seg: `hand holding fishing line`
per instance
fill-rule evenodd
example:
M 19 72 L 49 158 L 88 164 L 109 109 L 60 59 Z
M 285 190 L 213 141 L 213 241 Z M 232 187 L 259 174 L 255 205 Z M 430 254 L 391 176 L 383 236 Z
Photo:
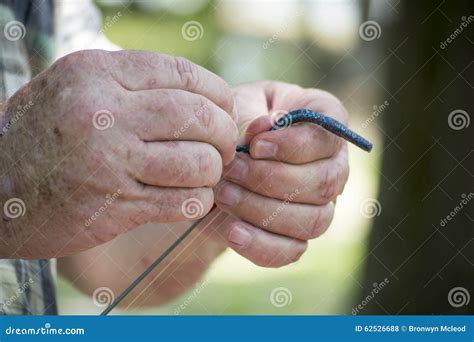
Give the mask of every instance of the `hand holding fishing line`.
M 307 89 L 275 82 L 266 83 L 263 87 L 257 82 L 237 87 L 236 102 L 239 115 L 238 127 L 246 130 L 245 145 L 237 145 L 237 152 L 248 152 L 238 154 L 234 161 L 224 169 L 224 179 L 216 189 L 215 199 L 218 208 L 231 214 L 231 218 L 242 219 L 231 224 L 226 232 L 229 244 L 237 253 L 262 266 L 277 267 L 297 260 L 306 249 L 307 241 L 322 234 L 331 223 L 334 207 L 333 200 L 342 192 L 348 173 L 346 140 L 367 151 L 371 150 L 372 144 L 343 125 L 347 116 L 342 106 L 332 95 L 315 89 Z M 195 222 L 108 306 L 101 314 L 106 315 L 117 305 L 173 251 L 204 219 Z M 291 111 L 275 120 L 271 115 L 260 116 L 263 111 L 273 112 L 272 108 L 290 108 Z M 287 93 L 296 92 L 298 96 L 288 96 L 296 101 L 288 101 L 288 97 L 278 96 L 282 89 Z M 286 212 L 281 215 L 272 215 L 283 204 Z M 277 253 L 289 253 L 287 260 L 277 259 Z M 269 85 L 273 92 L 273 97 L 267 96 Z M 288 102 L 283 105 L 277 102 L 282 98 Z M 254 103 L 245 99 L 258 98 Z M 292 222 L 287 219 L 295 220 L 293 226 L 287 227 Z M 332 113 L 332 118 L 321 113 Z M 264 92 L 255 92 L 259 88 Z

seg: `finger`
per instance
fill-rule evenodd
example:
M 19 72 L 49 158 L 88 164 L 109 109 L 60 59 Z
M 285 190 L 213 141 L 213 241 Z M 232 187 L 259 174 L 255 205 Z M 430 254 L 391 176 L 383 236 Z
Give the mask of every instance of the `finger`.
M 276 119 L 274 115 L 258 117 L 249 127 L 247 131 L 248 137 L 253 138 L 250 142 L 250 154 L 257 159 L 270 159 L 283 161 L 295 164 L 301 164 L 324 158 L 330 157 L 336 153 L 344 143 L 343 139 L 338 137 L 319 126 L 314 124 L 297 124 L 290 127 L 274 131 L 268 131 L 274 123 Z M 306 108 L 323 113 L 343 123 L 347 123 L 347 113 L 344 107 L 337 98 L 330 94 L 316 89 L 301 89 L 293 95 L 294 100 L 291 109 L 302 108 Z
M 322 205 L 334 200 L 343 190 L 348 177 L 349 171 L 347 159 L 347 149 L 342 149 L 335 157 L 316 161 L 311 163 L 300 165 L 287 164 L 276 161 L 256 160 L 245 154 L 237 154 L 235 158 L 224 170 L 224 178 L 260 195 L 286 201 L 291 194 L 292 202 Z
M 316 206 L 294 203 L 289 200 L 284 202 L 275 199 L 262 196 L 247 190 L 244 188 L 229 182 L 224 181 L 215 188 L 215 200 L 218 207 L 227 212 L 231 213 L 245 221 L 253 225 L 274 233 L 303 240 L 312 239 L 319 236 L 326 231 L 332 219 L 335 205 L 331 202 L 322 206 Z
M 211 187 L 217 184 L 221 176 L 222 170 L 222 160 L 218 151 L 211 145 L 199 142 L 181 141 L 171 141 L 169 142 L 157 142 L 143 143 L 140 148 L 136 151 L 128 153 L 127 168 L 130 175 L 134 178 L 142 183 L 150 185 L 166 187 L 192 188 L 197 187 Z
M 255 134 L 250 143 L 250 155 L 255 159 L 277 160 L 283 162 L 294 164 L 303 164 L 332 156 L 342 147 L 344 140 L 318 126 L 310 123 L 304 124 L 297 124 L 290 127 L 272 131 L 265 131 L 259 134 Z M 263 121 L 271 121 L 271 117 L 262 117 L 256 120 Z M 266 126 L 260 122 L 254 125 Z M 253 127 L 248 128 L 253 129 Z
M 228 245 L 239 254 L 251 261 L 257 265 L 265 267 L 280 267 L 298 261 L 301 256 L 307 249 L 307 242 L 282 236 L 265 231 L 243 222 L 235 222 L 230 225 L 230 229 L 227 237 Z
M 149 186 L 137 183 L 135 187 L 135 191 L 131 194 L 125 194 L 119 197 L 123 207 L 123 212 L 132 213 L 126 217 L 125 221 L 134 226 L 140 225 L 152 222 L 159 223 L 168 223 L 195 220 L 205 216 L 211 209 L 213 205 L 214 199 L 213 193 L 211 188 L 170 188 Z
M 116 62 L 114 68 L 114 77 L 122 86 L 128 90 L 137 91 L 155 89 L 180 89 L 202 95 L 218 105 L 228 113 L 231 113 L 233 109 L 233 98 L 231 89 L 225 81 L 213 73 L 200 66 L 195 64 L 184 58 L 165 55 L 160 53 L 152 52 L 128 50 L 123 50 L 111 53 Z
M 212 144 L 221 154 L 225 165 L 234 158 L 236 145 L 238 137 L 238 130 L 232 118 L 220 108 L 203 96 L 180 90 L 159 89 L 129 94 L 123 109 L 126 113 L 133 113 L 138 118 L 129 122 L 131 128 L 144 141 L 184 140 L 206 142 Z

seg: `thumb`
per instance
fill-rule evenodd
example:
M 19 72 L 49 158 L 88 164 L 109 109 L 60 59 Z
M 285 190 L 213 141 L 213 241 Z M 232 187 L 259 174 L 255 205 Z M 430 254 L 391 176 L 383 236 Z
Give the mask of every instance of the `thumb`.
M 247 128 L 245 135 L 245 144 L 249 144 L 253 137 L 259 134 L 260 133 L 268 131 L 272 128 L 272 120 L 271 116 L 267 115 L 264 115 L 257 118 L 253 121 L 251 122 Z

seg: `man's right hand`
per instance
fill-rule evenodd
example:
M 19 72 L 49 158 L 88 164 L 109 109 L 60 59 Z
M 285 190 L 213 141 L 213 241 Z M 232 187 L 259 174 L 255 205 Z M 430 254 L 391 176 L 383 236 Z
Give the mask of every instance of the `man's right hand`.
M 131 51 L 110 52 L 91 50 L 78 52 L 62 58 L 11 97 L 5 105 L 3 135 L 0 139 L 0 203 L 3 208 L 3 220 L 0 225 L 0 258 L 47 258 L 65 256 L 96 246 L 147 222 L 175 222 L 203 217 L 211 208 L 214 201 L 212 187 L 219 181 L 223 167 L 232 161 L 238 133 L 230 114 L 233 108 L 232 92 L 224 81 L 210 72 L 184 59 L 149 52 Z

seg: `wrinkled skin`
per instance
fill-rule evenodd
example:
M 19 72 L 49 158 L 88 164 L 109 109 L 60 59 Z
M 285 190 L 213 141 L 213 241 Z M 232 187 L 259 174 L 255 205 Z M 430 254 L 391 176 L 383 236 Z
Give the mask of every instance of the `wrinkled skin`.
M 226 83 L 214 74 L 184 59 L 140 51 L 109 52 L 91 50 L 74 53 L 59 60 L 51 67 L 39 75 L 8 100 L 4 110 L 3 123 L 14 117 L 19 107 L 31 101 L 33 105 L 8 131 L 0 140 L 2 154 L 1 167 L 0 199 L 2 204 L 13 197 L 22 199 L 26 208 L 24 215 L 17 218 L 4 217 L 0 227 L 0 258 L 49 258 L 70 255 L 96 246 L 148 222 L 168 223 L 187 220 L 181 207 L 187 199 L 197 199 L 202 205 L 201 217 L 210 210 L 214 202 L 213 188 L 220 179 L 223 166 L 233 160 L 238 131 L 230 114 L 233 108 L 233 95 Z M 104 117 L 113 120 L 113 126 L 103 129 Z M 107 201 L 111 201 L 103 212 L 90 219 Z
M 304 107 L 323 112 L 345 123 L 348 115 L 335 96 L 316 89 L 304 89 L 294 85 L 269 81 L 244 84 L 231 89 L 217 76 L 183 59 L 139 51 L 106 52 L 102 51 L 82 51 L 62 58 L 9 99 L 5 111 L 4 123 L 15 114 L 15 109 L 31 100 L 34 105 L 0 140 L 4 158 L 0 191 L 2 203 L 13 197 L 20 197 L 26 204 L 25 216 L 13 219 L 4 218 L 1 228 L 1 258 L 44 258 L 67 256 L 97 246 L 146 223 L 170 223 L 190 220 L 183 214 L 182 205 L 188 199 L 197 199 L 202 205 L 201 217 L 207 215 L 214 202 L 218 205 L 199 226 L 213 238 L 206 241 L 216 256 L 226 245 L 260 266 L 279 267 L 298 260 L 307 248 L 307 241 L 321 235 L 328 227 L 332 219 L 335 199 L 342 191 L 348 176 L 347 145 L 341 140 L 310 123 L 268 133 L 274 119 L 273 113 Z M 95 114 L 105 112 L 113 116 L 113 126 L 103 130 L 95 128 Z M 233 153 L 239 129 L 242 142 L 251 143 L 250 155 Z M 90 219 L 111 197 L 113 201 L 95 220 Z

